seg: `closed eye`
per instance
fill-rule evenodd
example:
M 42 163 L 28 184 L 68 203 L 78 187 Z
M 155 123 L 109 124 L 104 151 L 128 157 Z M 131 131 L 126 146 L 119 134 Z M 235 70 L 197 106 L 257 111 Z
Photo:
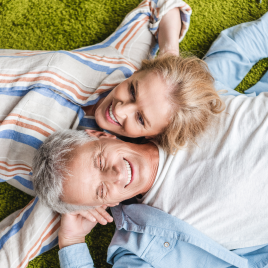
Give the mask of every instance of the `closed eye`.
M 129 91 L 130 89 L 130 94 L 133 101 L 134 101 L 136 100 L 136 96 L 135 89 L 133 85 L 133 81 L 132 83 L 131 81 L 130 87 Z
M 139 123 L 144 126 L 144 121 L 142 116 L 138 113 L 137 118 Z

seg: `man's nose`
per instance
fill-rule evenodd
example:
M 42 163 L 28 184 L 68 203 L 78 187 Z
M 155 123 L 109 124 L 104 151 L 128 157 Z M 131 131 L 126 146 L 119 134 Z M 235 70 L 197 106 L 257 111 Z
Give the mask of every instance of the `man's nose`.
M 118 102 L 115 107 L 115 112 L 116 116 L 121 117 L 119 118 L 123 119 L 130 117 L 134 112 L 135 114 L 135 104 L 127 102 Z
M 116 165 L 112 165 L 112 166 L 109 170 L 106 175 L 107 176 L 106 179 L 108 179 L 110 183 L 116 184 L 120 184 L 124 177 L 124 170 L 119 166 L 115 164 Z

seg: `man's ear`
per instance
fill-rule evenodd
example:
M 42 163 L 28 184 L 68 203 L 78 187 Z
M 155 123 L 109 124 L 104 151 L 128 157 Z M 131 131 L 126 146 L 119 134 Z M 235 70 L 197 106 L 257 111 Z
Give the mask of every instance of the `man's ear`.
M 91 136 L 94 136 L 98 138 L 107 138 L 116 139 L 116 136 L 112 134 L 105 132 L 93 130 L 86 129 L 85 131 Z

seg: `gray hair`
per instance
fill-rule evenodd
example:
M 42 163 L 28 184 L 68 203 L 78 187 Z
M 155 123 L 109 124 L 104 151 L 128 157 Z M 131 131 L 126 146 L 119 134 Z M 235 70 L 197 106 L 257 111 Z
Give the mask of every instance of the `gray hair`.
M 68 130 L 64 130 L 53 133 L 50 137 L 48 137 L 36 153 L 33 162 L 33 171 L 32 178 L 35 191 L 41 202 L 52 209 L 62 214 L 92 208 L 92 207 L 69 204 L 62 201 L 61 197 L 63 193 L 63 183 L 66 177 L 71 175 L 67 167 L 72 159 L 72 154 L 76 148 L 92 141 L 98 140 L 98 138 L 89 135 L 84 131 Z

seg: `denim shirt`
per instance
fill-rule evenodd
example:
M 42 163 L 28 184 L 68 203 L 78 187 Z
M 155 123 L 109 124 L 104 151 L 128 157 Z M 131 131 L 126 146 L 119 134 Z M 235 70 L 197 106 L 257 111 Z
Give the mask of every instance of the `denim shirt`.
M 237 267 L 241 268 L 256 267 L 265 267 L 268 263 L 268 245 L 254 247 L 229 251 L 187 223 L 177 218 L 158 209 L 142 204 L 136 204 L 126 205 L 121 204 L 111 209 L 116 225 L 116 230 L 108 250 L 107 262 L 111 264 L 116 268 L 127 267 L 140 267 L 145 268 L 149 267 L 164 268 L 176 267 L 191 268 L 226 268 Z M 84 243 L 63 248 L 59 252 L 60 263 L 62 268 L 78 268 L 82 267 L 93 268 L 94 265 L 88 250 L 87 245 Z
M 153 207 L 141 204 L 120 205 L 111 209 L 116 225 L 116 231 L 109 247 L 107 261 L 116 268 L 136 267 L 145 268 L 151 267 L 162 268 L 180 267 L 185 268 L 231 268 L 235 267 L 244 268 L 255 268 L 268 267 L 268 244 L 229 251 L 193 227 L 179 219 Z M 241 24 L 225 30 L 221 33 L 211 47 L 204 59 L 207 63 L 210 70 L 215 79 L 215 85 L 218 90 L 227 90 L 227 95 L 237 95 L 242 94 L 234 90 L 254 64 L 263 58 L 268 57 L 268 12 L 257 21 Z M 86 244 L 77 244 L 59 250 L 59 254 L 61 267 L 68 268 L 89 268 L 94 266 Z M 249 96 L 255 96 L 264 91 L 268 91 L 268 71 L 259 82 L 245 92 Z

